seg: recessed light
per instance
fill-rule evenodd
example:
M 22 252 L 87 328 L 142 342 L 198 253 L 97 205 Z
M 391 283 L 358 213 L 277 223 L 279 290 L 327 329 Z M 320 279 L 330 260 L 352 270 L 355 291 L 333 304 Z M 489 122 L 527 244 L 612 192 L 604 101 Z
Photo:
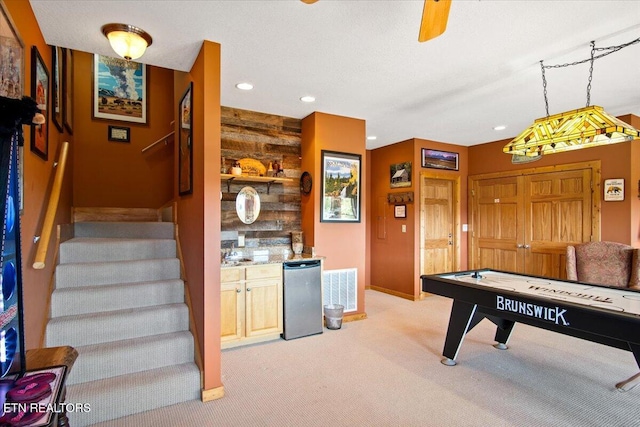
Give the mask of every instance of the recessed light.
M 242 82 L 244 83 L 240 83 L 236 84 L 236 88 L 240 89 L 241 90 L 249 90 L 253 89 L 253 85 L 252 84 L 247 82 Z
M 375 136 L 367 136 L 367 140 L 375 140 L 378 138 Z
M 305 102 L 310 103 L 315 101 L 316 100 L 315 97 L 311 96 L 304 96 L 299 99 L 303 102 Z
M 498 131 L 506 129 L 506 126 L 504 125 L 499 125 L 492 128 L 497 131 Z

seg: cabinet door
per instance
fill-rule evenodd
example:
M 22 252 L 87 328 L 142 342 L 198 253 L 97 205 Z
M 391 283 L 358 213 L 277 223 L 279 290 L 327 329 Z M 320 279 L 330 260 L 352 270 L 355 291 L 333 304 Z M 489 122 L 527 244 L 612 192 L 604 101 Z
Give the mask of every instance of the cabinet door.
M 241 282 L 221 283 L 221 343 L 238 340 L 242 338 L 244 313 L 244 286 Z
M 245 333 L 246 337 L 253 337 L 282 332 L 282 281 L 277 279 L 246 281 L 245 312 Z

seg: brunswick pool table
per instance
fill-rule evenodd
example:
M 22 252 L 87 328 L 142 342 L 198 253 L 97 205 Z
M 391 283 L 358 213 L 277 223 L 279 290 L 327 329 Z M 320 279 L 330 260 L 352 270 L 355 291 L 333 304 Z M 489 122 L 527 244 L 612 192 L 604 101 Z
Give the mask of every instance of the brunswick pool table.
M 421 276 L 422 291 L 454 299 L 443 352 L 443 365 L 454 365 L 465 335 L 485 317 L 496 325 L 495 348 L 506 349 L 515 323 L 519 322 L 622 349 L 631 351 L 640 367 L 640 291 L 518 274 L 488 269 Z M 616 385 L 619 390 L 628 390 L 640 382 L 640 373 Z

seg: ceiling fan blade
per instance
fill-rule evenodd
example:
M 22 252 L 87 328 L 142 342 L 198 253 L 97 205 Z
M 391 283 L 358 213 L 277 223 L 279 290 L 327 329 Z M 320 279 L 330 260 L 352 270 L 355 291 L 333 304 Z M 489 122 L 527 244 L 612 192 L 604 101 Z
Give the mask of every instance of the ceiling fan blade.
M 451 4 L 451 0 L 425 0 L 418 42 L 423 42 L 434 38 L 442 34 L 446 29 L 449 12 Z

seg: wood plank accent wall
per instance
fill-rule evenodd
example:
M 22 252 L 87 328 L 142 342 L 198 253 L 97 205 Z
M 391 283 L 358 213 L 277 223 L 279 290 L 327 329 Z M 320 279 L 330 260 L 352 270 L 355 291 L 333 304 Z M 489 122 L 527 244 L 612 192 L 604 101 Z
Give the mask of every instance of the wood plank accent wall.
M 276 161 L 282 165 L 285 177 L 292 178 L 291 182 L 272 184 L 267 195 L 267 183 L 237 183 L 232 181 L 228 193 L 226 182 L 222 186 L 223 196 L 221 206 L 221 231 L 237 231 L 245 234 L 245 248 L 250 249 L 289 249 L 291 243 L 290 232 L 301 230 L 301 199 L 299 181 L 301 173 L 301 120 L 292 118 L 226 107 L 221 107 L 221 157 L 225 159 L 224 167 L 228 170 L 236 159 L 251 158 L 259 160 L 268 168 L 270 162 Z M 261 211 L 257 220 L 252 224 L 243 224 L 235 212 L 235 200 L 238 193 L 244 186 L 252 186 L 260 194 Z M 222 248 L 229 248 L 234 241 L 222 241 Z

